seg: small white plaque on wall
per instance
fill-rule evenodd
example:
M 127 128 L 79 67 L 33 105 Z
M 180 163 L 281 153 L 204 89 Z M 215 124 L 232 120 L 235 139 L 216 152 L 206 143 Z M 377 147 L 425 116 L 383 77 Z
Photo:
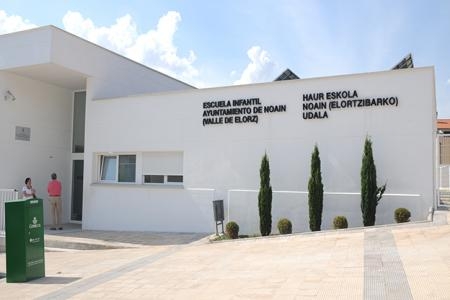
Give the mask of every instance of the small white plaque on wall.
M 31 133 L 31 128 L 27 127 L 16 126 L 15 131 L 15 140 L 28 141 L 30 141 Z

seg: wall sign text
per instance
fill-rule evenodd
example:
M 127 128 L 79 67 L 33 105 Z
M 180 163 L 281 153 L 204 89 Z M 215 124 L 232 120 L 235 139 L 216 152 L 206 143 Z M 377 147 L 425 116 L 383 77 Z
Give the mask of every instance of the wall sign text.
M 286 112 L 286 105 L 263 105 L 259 98 L 245 98 L 243 99 L 209 101 L 203 102 L 203 121 L 202 119 L 203 126 L 210 125 L 231 124 L 254 123 L 258 123 L 260 115 L 269 113 L 282 112 Z
M 334 110 L 348 109 L 365 107 L 386 106 L 398 106 L 398 98 L 394 96 L 384 97 L 375 97 L 367 98 L 359 97 L 357 90 L 347 91 L 335 91 L 312 93 L 303 94 L 302 101 L 303 119 L 307 120 L 310 119 L 321 119 L 328 118 L 331 111 Z

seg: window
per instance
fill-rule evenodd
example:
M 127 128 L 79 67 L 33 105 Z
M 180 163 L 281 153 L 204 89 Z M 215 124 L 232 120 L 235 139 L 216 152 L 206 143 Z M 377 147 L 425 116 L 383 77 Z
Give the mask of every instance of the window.
M 183 182 L 183 176 L 181 175 L 143 175 L 144 177 L 144 183 L 163 184 L 182 184 Z
M 134 183 L 154 185 L 175 185 L 182 186 L 184 181 L 183 170 L 183 152 L 169 151 L 165 152 L 140 152 L 132 154 L 120 154 L 116 153 L 100 154 L 96 155 L 98 164 L 97 175 L 98 181 L 102 183 Z
M 183 181 L 183 176 L 179 175 L 168 175 L 167 178 L 167 182 L 170 183 L 182 183 Z
M 136 156 L 134 155 L 119 155 L 119 161 L 118 174 L 119 182 L 135 182 L 136 166 Z
M 158 183 L 160 184 L 165 182 L 164 177 L 166 176 L 162 175 L 144 175 L 144 183 Z
M 75 92 L 74 95 L 73 119 L 72 147 L 72 153 L 83 153 L 84 151 L 85 128 L 86 92 L 84 91 L 82 92 Z
M 116 180 L 117 158 L 116 156 L 102 156 L 102 160 L 101 165 L 102 163 L 101 172 L 101 180 L 104 181 L 114 181 Z
M 156 184 L 179 185 L 183 184 L 183 152 L 145 152 L 142 156 L 142 164 L 143 184 Z
M 136 155 L 101 155 L 100 160 L 100 180 L 110 182 L 129 182 L 134 183 L 136 175 Z

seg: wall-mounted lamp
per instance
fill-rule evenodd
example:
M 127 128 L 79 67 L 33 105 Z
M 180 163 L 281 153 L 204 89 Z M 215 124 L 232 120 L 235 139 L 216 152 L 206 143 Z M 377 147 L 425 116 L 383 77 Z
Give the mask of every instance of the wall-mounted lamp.
M 4 94 L 4 100 L 6 101 L 10 100 L 11 101 L 15 101 L 16 99 L 16 98 L 13 93 L 9 90 L 7 90 Z

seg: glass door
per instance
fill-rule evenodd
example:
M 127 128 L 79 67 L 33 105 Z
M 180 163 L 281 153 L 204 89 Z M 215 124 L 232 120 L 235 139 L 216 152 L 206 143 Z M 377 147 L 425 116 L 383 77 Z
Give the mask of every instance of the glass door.
M 83 172 L 84 160 L 73 160 L 72 189 L 71 213 L 71 221 L 82 221 L 83 191 Z

